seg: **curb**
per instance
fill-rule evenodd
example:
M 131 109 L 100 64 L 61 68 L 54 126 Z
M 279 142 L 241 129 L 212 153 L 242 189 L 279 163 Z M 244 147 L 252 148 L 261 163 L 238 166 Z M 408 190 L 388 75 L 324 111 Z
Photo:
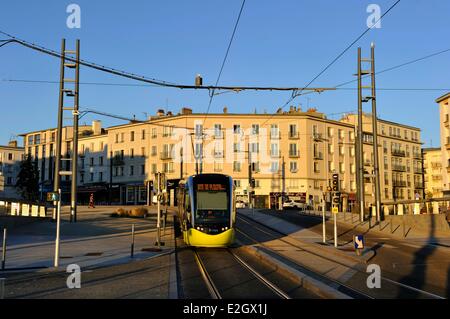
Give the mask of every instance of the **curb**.
M 300 285 L 304 288 L 321 297 L 327 299 L 352 299 L 351 297 L 337 290 L 337 289 L 327 285 L 297 270 L 277 260 L 253 246 L 242 246 L 242 249 L 255 256 L 278 269 L 282 271 L 288 276 L 295 280 L 300 282 Z
M 319 250 L 325 253 L 331 254 L 337 257 L 343 258 L 356 263 L 360 263 L 362 262 L 366 264 L 375 256 L 375 252 L 372 249 L 368 248 L 364 250 L 362 256 L 353 256 L 333 247 L 332 249 L 324 248 L 332 246 L 323 246 L 317 243 L 306 243 L 301 241 L 300 239 L 296 238 L 289 234 L 284 233 L 284 232 L 272 227 L 252 218 L 251 216 L 245 215 L 244 216 L 252 220 L 257 223 L 261 224 L 270 229 L 272 229 L 282 234 L 291 239 L 304 244 L 310 245 L 314 245 L 314 250 Z M 287 221 L 283 220 L 284 222 L 289 223 L 301 229 L 301 227 Z M 306 245 L 306 248 L 302 247 L 305 251 L 312 252 Z

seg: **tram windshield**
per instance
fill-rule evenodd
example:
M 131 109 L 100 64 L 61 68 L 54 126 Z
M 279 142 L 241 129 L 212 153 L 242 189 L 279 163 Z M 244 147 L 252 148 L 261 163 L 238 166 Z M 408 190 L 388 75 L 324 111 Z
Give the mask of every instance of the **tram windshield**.
M 196 223 L 228 223 L 229 219 L 228 209 L 229 205 L 228 201 L 229 199 L 228 193 L 225 187 L 221 185 L 211 186 L 212 184 L 198 184 L 196 195 Z

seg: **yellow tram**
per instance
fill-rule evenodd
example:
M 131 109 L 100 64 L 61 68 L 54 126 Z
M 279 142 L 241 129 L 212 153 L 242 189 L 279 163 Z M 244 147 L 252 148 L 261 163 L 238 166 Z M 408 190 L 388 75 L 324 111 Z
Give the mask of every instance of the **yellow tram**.
M 185 243 L 190 246 L 207 247 L 227 247 L 234 243 L 235 235 L 235 206 L 234 185 L 231 177 L 223 174 L 197 174 L 189 177 L 179 184 L 178 199 L 178 215 L 181 229 Z

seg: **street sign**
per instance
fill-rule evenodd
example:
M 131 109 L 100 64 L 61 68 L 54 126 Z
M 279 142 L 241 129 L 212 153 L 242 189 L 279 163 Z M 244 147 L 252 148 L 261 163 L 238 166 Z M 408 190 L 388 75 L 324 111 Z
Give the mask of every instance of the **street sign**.
M 47 201 L 51 202 L 52 201 L 59 201 L 59 196 L 58 192 L 51 192 L 47 193 Z
M 355 249 L 364 249 L 364 239 L 363 235 L 355 235 L 354 237 L 354 241 Z
M 339 212 L 339 208 L 337 207 L 332 207 L 332 213 L 337 214 Z

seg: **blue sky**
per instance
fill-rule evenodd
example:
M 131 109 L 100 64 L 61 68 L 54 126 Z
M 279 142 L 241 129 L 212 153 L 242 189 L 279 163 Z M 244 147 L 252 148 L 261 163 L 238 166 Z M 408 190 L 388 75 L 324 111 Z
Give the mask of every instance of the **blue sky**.
M 215 83 L 241 3 L 240 0 L 216 1 L 207 0 L 177 1 L 108 1 L 104 0 L 90 1 L 30 1 L 17 0 L 2 3 L 0 13 L 0 30 L 59 51 L 61 38 L 66 38 L 68 47 L 74 47 L 76 38 L 81 39 L 81 57 L 89 61 L 172 82 L 193 84 L 195 75 L 201 73 L 205 85 Z M 395 0 L 349 0 L 343 1 L 321 0 L 297 0 L 287 1 L 247 0 L 233 44 L 220 81 L 224 85 L 304 86 L 366 28 L 367 6 L 372 3 L 379 4 L 383 12 L 393 4 Z M 364 56 L 369 56 L 371 41 L 376 43 L 377 71 L 448 48 L 450 0 L 402 0 L 383 20 L 381 29 L 373 29 L 312 85 L 328 87 L 353 79 L 356 68 L 357 45 L 362 47 Z M 58 85 L 13 82 L 9 80 L 42 80 L 57 81 L 59 77 L 59 60 L 16 45 L 8 45 L 0 49 L 0 144 L 4 144 L 16 134 L 56 126 Z M 80 89 L 80 106 L 131 117 L 144 118 L 144 113 L 153 114 L 159 107 L 177 112 L 184 106 L 192 107 L 195 112 L 205 112 L 209 102 L 208 92 L 149 87 L 131 87 L 82 85 Z M 447 92 L 443 91 L 381 91 L 377 92 L 379 117 L 389 120 L 420 127 L 425 145 L 439 145 L 439 114 L 435 99 Z M 450 52 L 377 76 L 377 88 L 449 88 Z M 215 97 L 210 112 L 221 112 L 225 105 L 232 112 L 274 112 L 289 99 L 290 93 L 243 92 L 222 94 Z M 357 99 L 355 90 L 341 90 L 319 94 L 310 94 L 296 99 L 293 104 L 314 107 L 334 118 L 338 117 L 337 113 L 357 110 Z M 132 84 L 137 82 L 82 68 L 80 77 L 82 82 L 99 82 Z M 68 29 L 66 8 L 71 2 L 81 6 L 81 29 Z M 105 126 L 124 123 L 110 118 L 101 118 Z M 89 123 L 95 117 L 88 115 L 81 121 Z M 364 109 L 369 110 L 371 104 L 366 104 Z

